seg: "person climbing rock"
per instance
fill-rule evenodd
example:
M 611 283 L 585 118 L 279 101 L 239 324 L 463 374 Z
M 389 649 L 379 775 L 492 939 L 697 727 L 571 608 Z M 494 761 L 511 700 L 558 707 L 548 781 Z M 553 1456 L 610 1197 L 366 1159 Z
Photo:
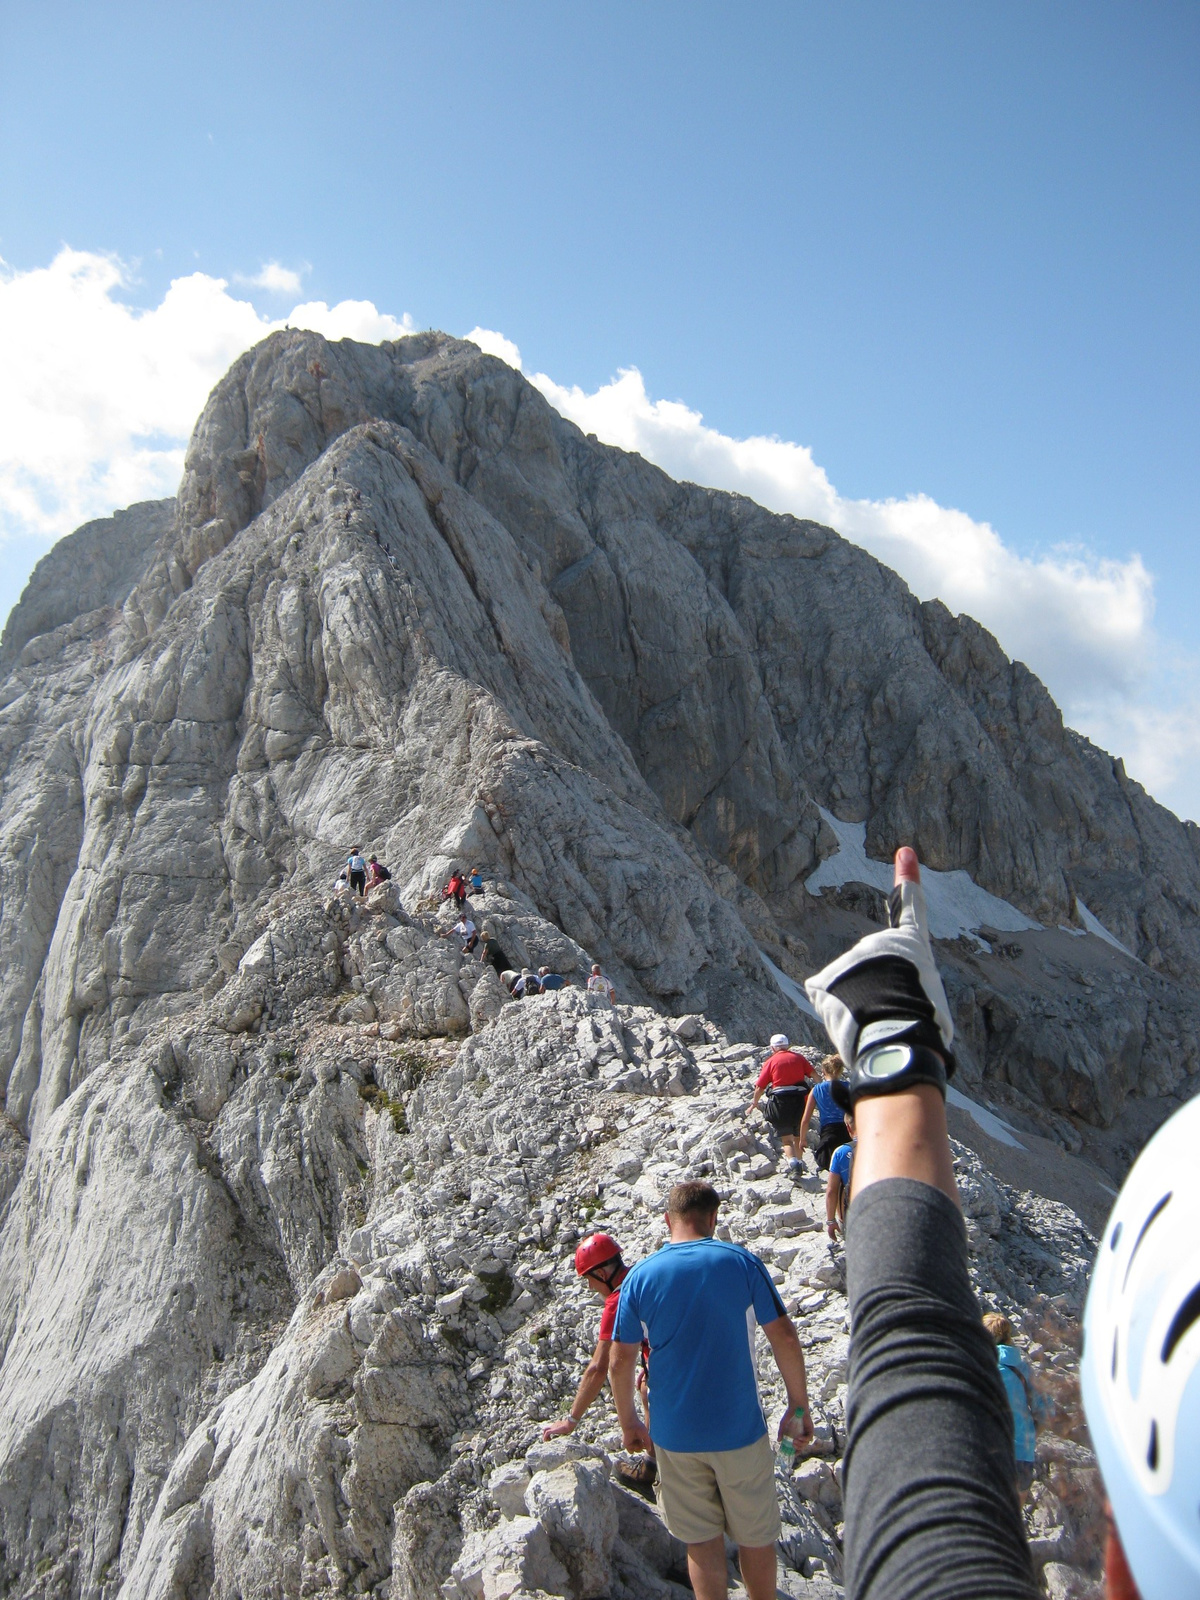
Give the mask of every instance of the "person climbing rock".
M 377 856 L 372 854 L 369 859 L 367 867 L 367 887 L 370 889 L 390 880 L 391 874 L 388 868 L 377 860 Z
M 771 1052 L 762 1066 L 748 1111 L 753 1111 L 765 1095 L 763 1114 L 776 1131 L 789 1157 L 789 1169 L 794 1177 L 802 1174 L 803 1143 L 798 1131 L 805 1111 L 808 1094 L 816 1076 L 812 1064 L 804 1055 L 791 1049 L 788 1037 L 780 1033 L 771 1037 Z
M 360 847 L 357 845 L 352 848 L 346 864 L 349 877 L 351 892 L 356 893 L 361 897 L 365 895 L 367 864 L 360 851 Z
M 449 879 L 442 892 L 442 900 L 453 899 L 461 912 L 467 897 L 467 883 L 457 867 L 452 867 Z
M 523 967 L 511 991 L 514 998 L 531 998 L 541 993 L 540 983 L 535 973 L 529 967 Z
M 627 1450 L 656 1448 L 661 1500 L 668 1529 L 687 1544 L 689 1573 L 697 1600 L 727 1600 L 725 1534 L 738 1543 L 741 1575 L 750 1600 L 776 1600 L 776 1541 L 782 1531 L 774 1487 L 774 1458 L 759 1395 L 753 1349 L 753 1327 L 761 1325 L 786 1386 L 788 1404 L 777 1433 L 803 1450 L 813 1438 L 801 1341 L 761 1260 L 739 1246 L 714 1238 L 720 1200 L 715 1190 L 703 1181 L 686 1181 L 671 1188 L 666 1217 L 670 1243 L 636 1265 L 621 1284 L 609 1376 Z M 649 1427 L 638 1419 L 634 1404 L 635 1365 L 643 1337 L 649 1341 Z
M 613 1336 L 620 1295 L 620 1285 L 629 1274 L 618 1243 L 609 1234 L 597 1233 L 583 1240 L 575 1251 L 575 1271 L 592 1290 L 604 1299 L 595 1350 L 583 1374 L 567 1417 L 543 1428 L 543 1441 L 548 1441 L 572 1433 L 607 1381 Z M 653 1448 L 629 1464 L 619 1463 L 615 1470 L 620 1482 L 652 1500 L 652 1488 L 657 1476 Z M 639 1386 L 644 1396 L 644 1366 L 646 1350 L 643 1342 L 642 1366 L 639 1372 Z
M 567 981 L 562 975 L 552 972 L 547 966 L 543 966 L 538 969 L 538 976 L 541 992 L 546 993 L 556 991 L 568 986 Z
M 1021 1352 L 1014 1343 L 1015 1332 L 1009 1319 L 998 1313 L 987 1313 L 982 1318 L 983 1325 L 996 1345 L 1001 1378 L 1007 1395 L 1013 1419 L 1017 1490 L 1023 1505 L 1033 1483 L 1038 1423 L 1047 1420 L 1050 1410 L 1048 1402 L 1035 1388 L 1032 1374 Z
M 604 975 L 600 963 L 593 963 L 586 988 L 588 1006 L 609 1008 L 615 1004 L 616 996 L 614 987 Z
M 810 1091 L 797 1136 L 801 1149 L 804 1147 L 811 1118 L 816 1112 L 820 1129 L 815 1152 L 818 1169 L 827 1172 L 834 1149 L 848 1142 L 850 1137 L 844 1119 L 845 1113 L 834 1095 L 833 1086 L 843 1073 L 845 1065 L 837 1054 L 825 1056 L 819 1064 L 823 1077 Z
M 482 893 L 484 886 L 481 867 L 477 866 L 471 870 L 469 881 L 469 889 L 472 894 L 478 894 Z
M 481 963 L 486 962 L 492 965 L 498 975 L 503 979 L 504 975 L 510 968 L 510 959 L 501 946 L 494 932 L 485 925 L 478 949 L 478 958 Z
M 840 1145 L 832 1154 L 827 1177 L 826 1196 L 826 1229 L 830 1239 L 835 1239 L 839 1229 L 844 1233 L 846 1212 L 849 1201 L 855 1134 L 853 1114 L 846 1112 L 845 1121 L 851 1142 Z
M 461 953 L 466 954 L 472 953 L 479 941 L 478 931 L 474 922 L 470 915 L 465 912 L 450 930 L 438 930 L 441 937 L 448 937 L 456 936 L 462 940 Z

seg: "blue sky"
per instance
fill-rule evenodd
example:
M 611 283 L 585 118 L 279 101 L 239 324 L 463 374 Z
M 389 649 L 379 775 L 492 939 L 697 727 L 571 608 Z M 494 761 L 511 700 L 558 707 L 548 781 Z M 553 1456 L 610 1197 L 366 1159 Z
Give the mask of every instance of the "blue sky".
M 844 503 L 923 497 L 990 527 L 1035 588 L 1045 572 L 1068 584 L 1039 633 L 1072 635 L 1060 662 L 1004 609 L 1004 562 L 956 589 L 1011 648 L 1032 656 L 1076 723 L 1112 746 L 1176 806 L 1200 814 L 1200 711 L 1192 693 L 1193 616 L 1200 596 L 1199 253 L 1200 13 L 1193 4 L 622 5 L 58 5 L 0 5 L 0 249 L 10 280 L 49 267 L 63 245 L 124 263 L 109 300 L 152 311 L 176 279 L 202 273 L 265 316 L 283 317 L 299 302 L 358 300 L 421 327 L 498 330 L 519 346 L 523 367 L 587 398 L 635 366 L 648 403 L 680 400 L 722 437 L 776 436 L 806 448 Z M 7 610 L 55 522 L 0 496 L 0 606 Z M 941 589 L 937 551 L 927 541 L 914 567 L 890 557 L 921 593 Z M 1076 670 L 1092 604 L 1106 613 L 1095 632 L 1095 694 Z M 950 568 L 962 558 L 951 521 L 938 526 Z M 113 468 L 90 500 L 138 478 Z M 249 282 L 278 262 L 277 291 Z M 655 450 L 645 427 L 628 441 Z

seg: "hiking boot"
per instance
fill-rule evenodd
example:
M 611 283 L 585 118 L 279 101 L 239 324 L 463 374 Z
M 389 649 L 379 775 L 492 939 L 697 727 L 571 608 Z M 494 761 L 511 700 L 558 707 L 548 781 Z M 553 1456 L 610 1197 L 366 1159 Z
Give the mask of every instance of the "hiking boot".
M 657 1478 L 657 1466 L 653 1457 L 641 1456 L 632 1461 L 618 1462 L 614 1470 L 618 1482 L 624 1487 L 640 1495 L 652 1504 L 656 1503 L 654 1488 Z
M 801 1161 L 791 1157 L 788 1163 L 787 1171 L 789 1176 L 795 1180 L 800 1179 L 803 1175 L 804 1170 Z

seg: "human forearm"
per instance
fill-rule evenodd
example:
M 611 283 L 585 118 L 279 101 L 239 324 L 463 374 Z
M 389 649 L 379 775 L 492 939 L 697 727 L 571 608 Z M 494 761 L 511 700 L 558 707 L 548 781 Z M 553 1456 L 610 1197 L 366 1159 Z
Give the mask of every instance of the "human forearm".
M 938 1189 L 959 1206 L 949 1142 L 944 1101 L 939 1091 L 931 1085 L 923 1085 L 876 1098 L 861 1096 L 855 1107 L 857 1143 L 852 1176 L 852 1195 L 858 1196 L 871 1184 L 890 1178 L 910 1178 Z
M 578 1423 L 601 1391 L 608 1375 L 607 1364 L 602 1365 L 592 1361 L 584 1371 L 569 1412 L 571 1420 Z
M 639 1346 L 635 1344 L 613 1343 L 610 1356 L 608 1376 L 618 1417 L 624 1430 L 637 1421 L 634 1402 L 636 1367 Z
M 808 1406 L 807 1378 L 803 1352 L 797 1332 L 790 1318 L 784 1315 L 764 1327 L 777 1366 L 784 1383 L 791 1409 Z
M 945 1193 L 924 1181 L 892 1177 L 856 1191 L 847 1222 L 848 1293 L 853 1329 L 850 1351 L 846 1512 L 847 1590 L 862 1600 L 961 1600 L 985 1594 L 992 1600 L 1033 1600 L 1036 1592 L 1015 1493 L 1011 1419 L 990 1339 L 983 1328 L 967 1270 L 966 1235 L 960 1212 Z

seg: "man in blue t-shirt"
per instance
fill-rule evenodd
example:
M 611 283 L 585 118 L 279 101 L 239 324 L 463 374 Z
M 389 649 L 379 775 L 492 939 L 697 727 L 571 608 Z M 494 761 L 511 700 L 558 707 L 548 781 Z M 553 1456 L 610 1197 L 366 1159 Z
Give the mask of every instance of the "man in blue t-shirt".
M 628 1451 L 656 1450 L 664 1514 L 669 1530 L 688 1545 L 689 1572 L 697 1600 L 727 1600 L 725 1532 L 739 1544 L 741 1573 L 750 1600 L 776 1600 L 775 1547 L 781 1528 L 774 1487 L 773 1454 L 759 1395 L 754 1353 L 755 1326 L 763 1327 L 786 1387 L 789 1403 L 778 1430 L 802 1449 L 813 1438 L 800 1340 L 762 1260 L 739 1246 L 713 1238 L 720 1198 L 706 1182 L 684 1182 L 671 1189 L 666 1217 L 670 1243 L 632 1269 L 622 1286 L 610 1362 L 610 1382 Z M 634 1408 L 635 1364 L 644 1339 L 650 1346 L 648 1394 L 652 1431 L 648 1432 Z

